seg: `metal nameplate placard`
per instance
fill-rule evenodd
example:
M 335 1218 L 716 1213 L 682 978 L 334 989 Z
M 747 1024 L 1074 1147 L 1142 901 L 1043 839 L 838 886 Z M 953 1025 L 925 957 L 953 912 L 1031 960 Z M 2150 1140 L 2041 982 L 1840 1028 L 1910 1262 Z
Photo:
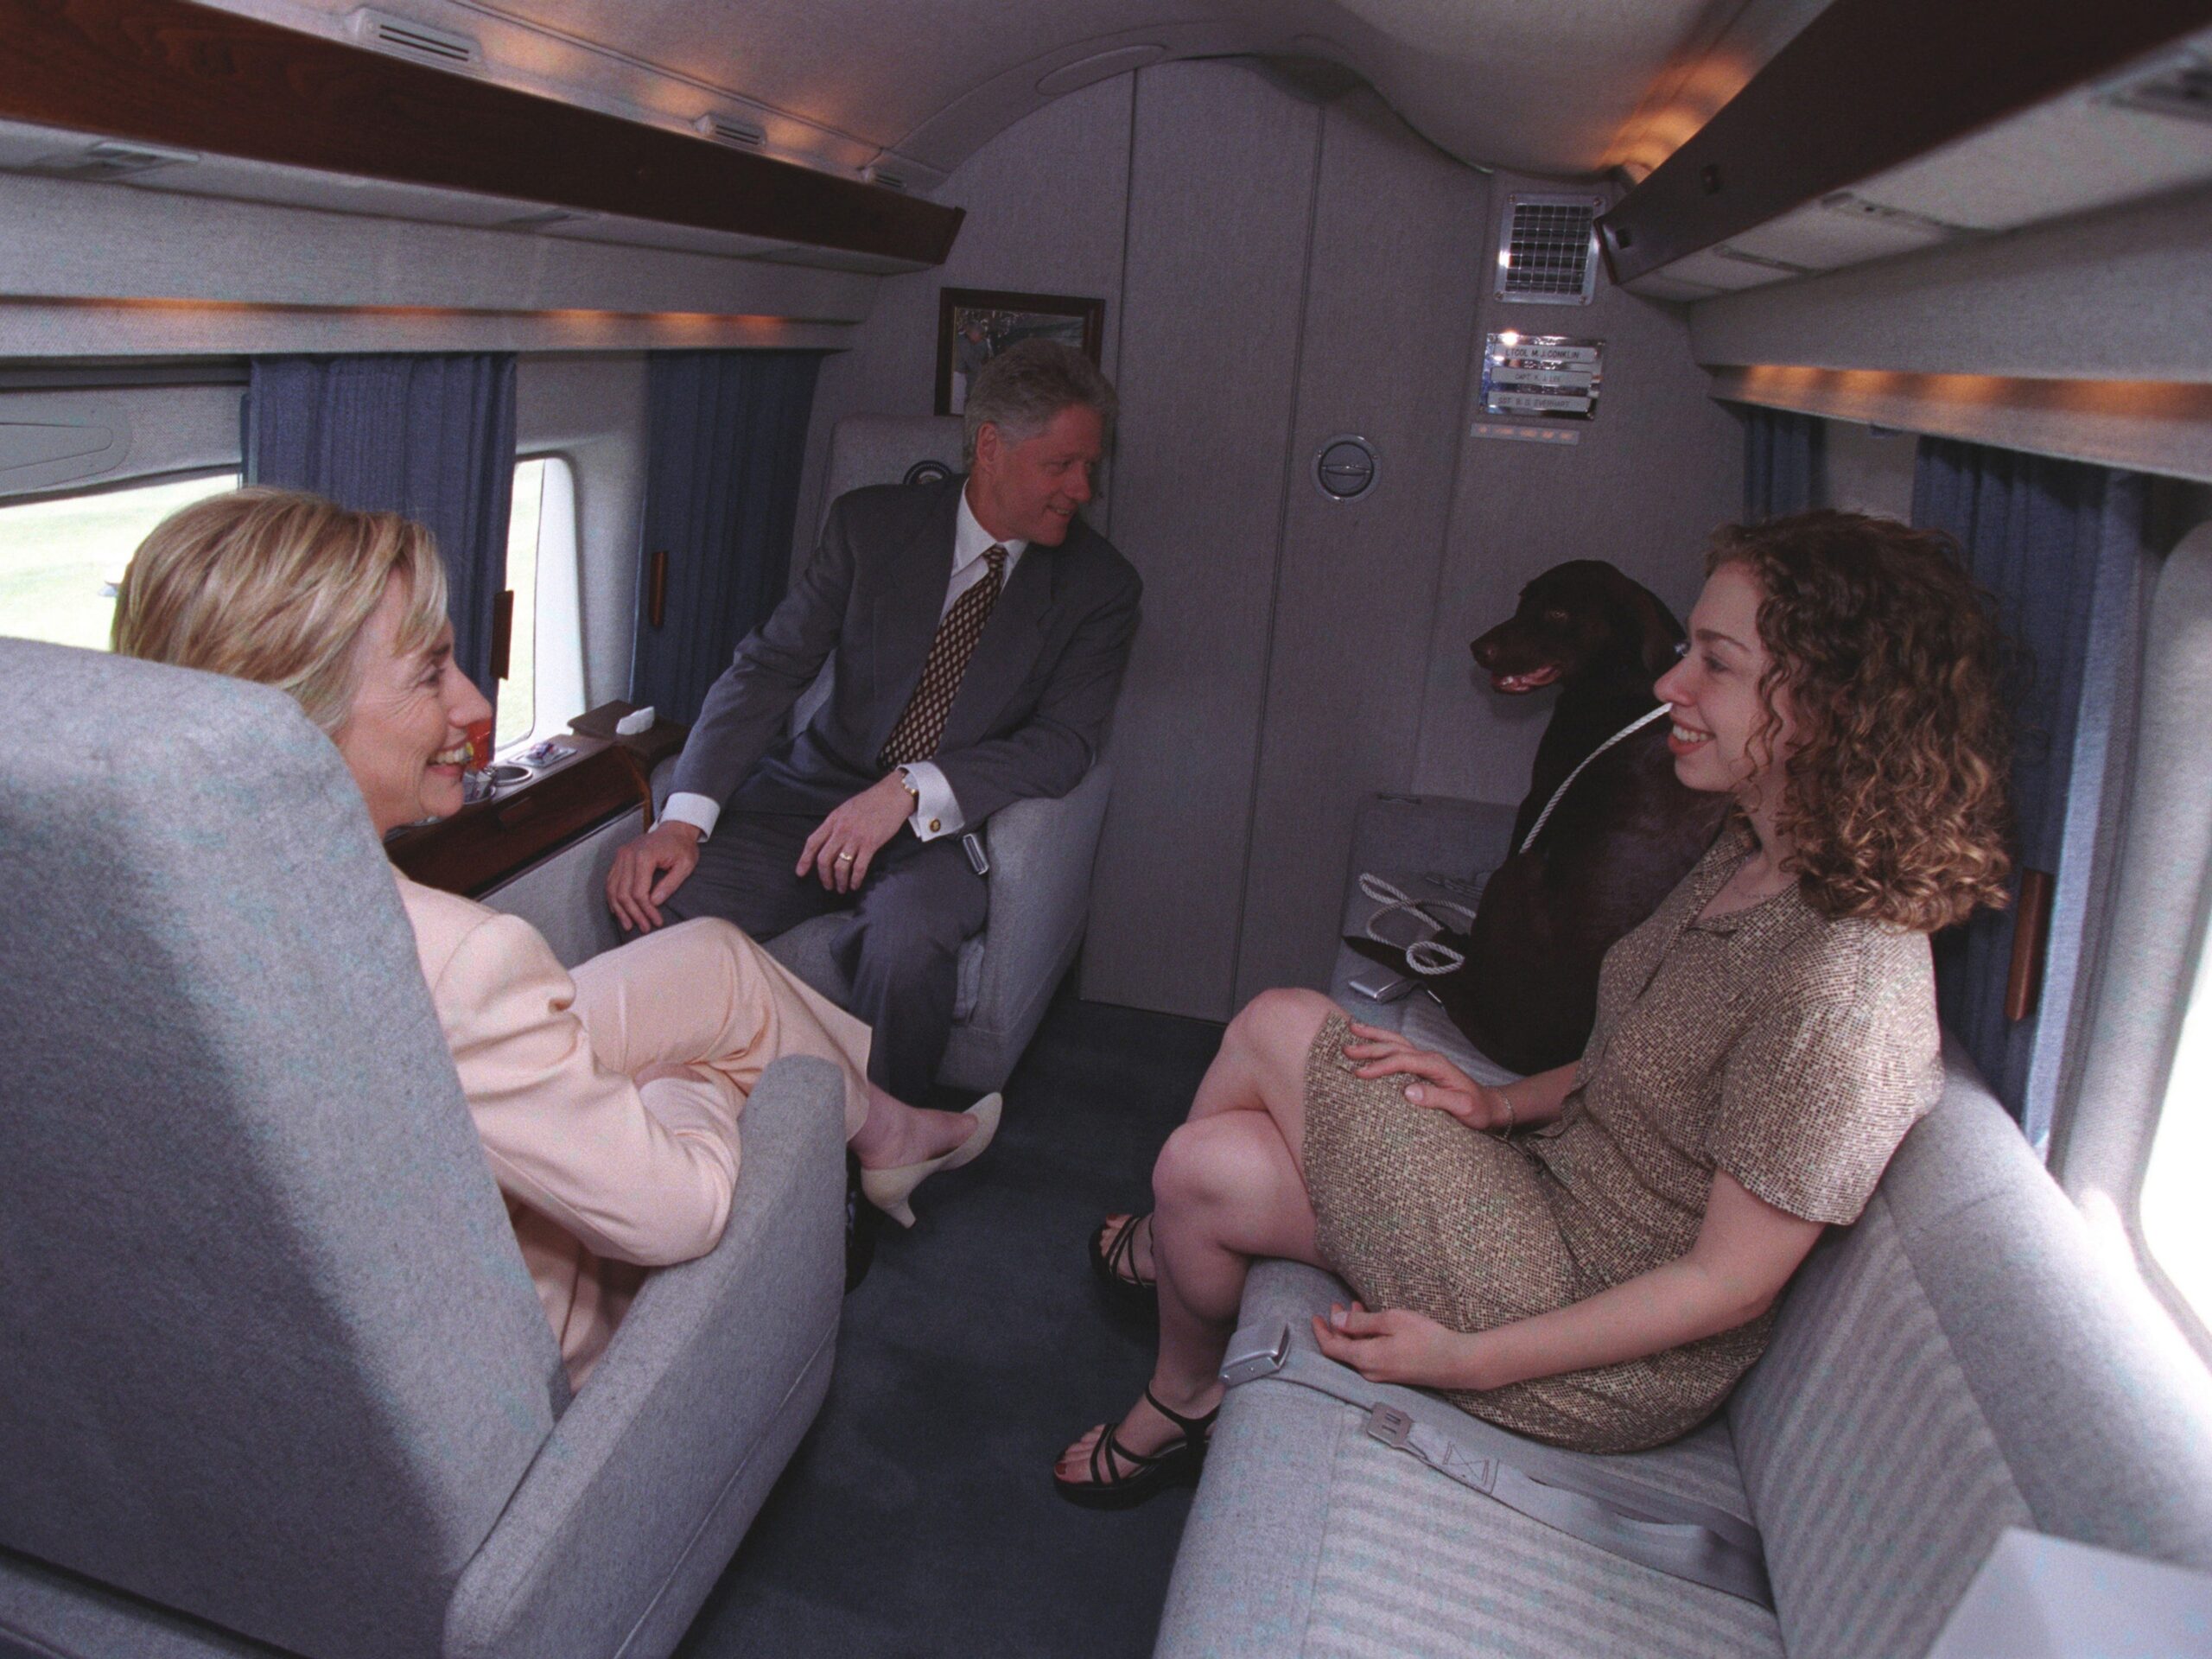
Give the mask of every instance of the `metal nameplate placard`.
M 1522 418 L 1593 421 L 1601 383 L 1604 341 L 1600 339 L 1528 334 L 1509 329 L 1487 334 L 1483 372 L 1484 405 L 1485 413 Z

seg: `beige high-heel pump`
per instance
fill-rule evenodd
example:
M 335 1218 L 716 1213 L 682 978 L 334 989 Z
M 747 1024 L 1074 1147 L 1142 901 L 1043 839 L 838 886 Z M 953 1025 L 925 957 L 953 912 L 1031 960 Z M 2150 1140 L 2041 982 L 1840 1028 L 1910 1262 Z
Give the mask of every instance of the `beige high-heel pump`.
M 980 1099 L 963 1114 L 976 1120 L 976 1126 L 962 1144 L 934 1159 L 897 1167 L 860 1170 L 861 1194 L 872 1204 L 905 1228 L 914 1227 L 916 1219 L 908 1199 L 922 1181 L 939 1172 L 959 1168 L 982 1154 L 993 1140 L 1000 1122 L 1002 1096 L 995 1091 Z

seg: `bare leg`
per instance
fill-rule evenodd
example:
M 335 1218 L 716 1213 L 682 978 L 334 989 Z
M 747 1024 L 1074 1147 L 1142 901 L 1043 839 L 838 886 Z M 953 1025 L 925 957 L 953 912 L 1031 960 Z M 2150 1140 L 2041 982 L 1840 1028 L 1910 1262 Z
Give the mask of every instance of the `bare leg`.
M 872 1083 L 868 1085 L 868 1111 L 861 1127 L 849 1136 L 849 1142 L 864 1169 L 896 1168 L 936 1158 L 962 1144 L 976 1128 L 976 1120 L 961 1114 L 918 1109 L 901 1102 Z
M 1265 991 L 1242 1009 L 1228 1026 L 1219 1049 L 1196 1091 L 1188 1117 L 1191 1123 L 1229 1111 L 1266 1113 L 1296 1168 L 1302 1170 L 1304 1075 L 1306 1058 L 1321 1025 L 1337 1007 L 1319 993 L 1292 988 Z M 1154 1279 L 1154 1223 L 1139 1226 L 1128 1263 L 1141 1281 Z M 1108 1217 L 1099 1236 L 1102 1250 L 1111 1242 L 1109 1236 L 1126 1217 L 1119 1214 Z
M 1269 992 L 1249 1005 L 1232 1022 L 1185 1125 L 1171 1135 L 1154 1167 L 1155 1206 L 1145 1267 L 1157 1273 L 1160 1345 L 1150 1387 L 1162 1402 L 1187 1417 L 1212 1409 L 1222 1392 L 1217 1372 L 1253 1258 L 1285 1257 L 1319 1265 L 1313 1216 L 1300 1169 L 1305 1056 L 1332 1004 L 1311 992 Z M 1172 1441 L 1179 1431 L 1141 1399 L 1116 1429 L 1116 1442 L 1139 1453 L 1154 1452 Z M 1101 1425 L 1069 1446 L 1057 1466 L 1062 1479 L 1088 1481 L 1090 1453 L 1104 1429 Z

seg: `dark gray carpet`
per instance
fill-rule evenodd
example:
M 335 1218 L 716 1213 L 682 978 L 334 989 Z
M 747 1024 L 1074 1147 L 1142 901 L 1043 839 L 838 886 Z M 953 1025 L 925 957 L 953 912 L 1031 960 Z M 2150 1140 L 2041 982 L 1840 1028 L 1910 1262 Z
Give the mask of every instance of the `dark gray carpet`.
M 1145 1203 L 1153 1155 L 1182 1115 L 1221 1034 L 1217 1025 L 1063 999 L 1052 1009 L 1008 1087 L 1001 1136 L 985 1158 L 919 1189 L 912 1232 L 885 1224 L 872 1274 L 847 1300 L 834 1379 L 823 1411 L 678 1652 L 681 1659 L 1035 1656 L 1135 1659 L 1149 1655 L 1189 1493 L 1174 1491 L 1129 1513 L 1077 1510 L 1053 1492 L 1049 1467 L 1061 1447 L 1090 1425 L 1125 1410 L 1150 1372 L 1151 1332 L 1109 1312 L 1088 1277 L 1085 1233 L 1106 1211 Z

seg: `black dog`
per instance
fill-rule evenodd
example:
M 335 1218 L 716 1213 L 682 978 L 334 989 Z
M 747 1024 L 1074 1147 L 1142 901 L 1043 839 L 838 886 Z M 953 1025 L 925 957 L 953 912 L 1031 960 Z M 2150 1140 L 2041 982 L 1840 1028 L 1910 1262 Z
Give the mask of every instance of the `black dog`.
M 1609 563 L 1578 559 L 1547 570 L 1523 588 L 1516 614 L 1473 641 L 1470 651 L 1498 693 L 1520 696 L 1556 683 L 1561 691 L 1533 764 L 1529 792 L 1516 814 L 1511 854 L 1488 880 L 1468 935 L 1445 938 L 1468 956 L 1465 968 L 1430 982 L 1459 1028 L 1491 1059 L 1523 1074 L 1565 1065 L 1579 1058 L 1593 1024 L 1599 968 L 1605 950 L 1649 914 L 1710 845 L 1728 809 L 1726 798 L 1690 791 L 1675 779 L 1663 715 L 1606 749 L 1573 779 L 1527 852 L 1520 850 L 1560 784 L 1610 738 L 1658 705 L 1651 685 L 1676 659 L 1685 632 L 1662 601 Z M 1355 939 L 1365 955 L 1402 969 L 1403 953 Z

